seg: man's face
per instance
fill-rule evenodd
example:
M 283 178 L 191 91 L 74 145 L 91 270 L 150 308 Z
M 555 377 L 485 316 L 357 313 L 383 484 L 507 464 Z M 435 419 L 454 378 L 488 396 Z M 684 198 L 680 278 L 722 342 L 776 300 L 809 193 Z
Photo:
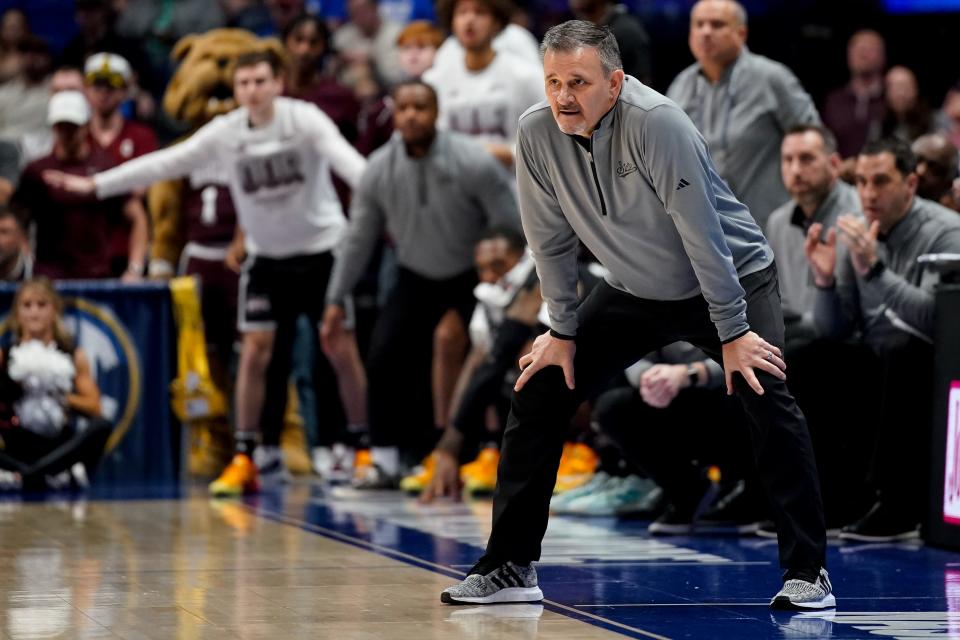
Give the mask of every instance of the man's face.
M 547 50 L 544 59 L 545 93 L 558 126 L 563 132 L 572 135 L 588 136 L 602 117 L 613 105 L 619 95 L 624 76 L 623 70 L 614 70 L 609 77 L 605 75 L 598 52 L 594 47 L 583 47 L 570 52 Z
M 855 172 L 856 184 L 864 214 L 869 224 L 878 220 L 881 231 L 887 231 L 903 216 L 916 192 L 917 178 L 915 174 L 904 175 L 896 168 L 894 155 L 888 151 L 874 155 L 861 155 L 857 158 Z
M 418 144 L 432 139 L 434 135 L 437 116 L 437 106 L 432 94 L 426 87 L 418 85 L 401 86 L 394 94 L 394 126 L 406 144 Z
M 917 158 L 916 173 L 918 177 L 918 183 L 917 192 L 921 197 L 936 200 L 942 197 L 951 188 L 955 174 L 957 149 L 941 134 L 929 134 L 920 137 L 914 142 L 912 149 Z
M 475 265 L 480 282 L 492 284 L 498 281 L 519 263 L 522 254 L 512 249 L 505 238 L 493 238 L 480 241 L 475 247 Z
M 486 48 L 501 29 L 502 25 L 500 25 L 487 5 L 479 0 L 460 0 L 455 4 L 452 20 L 452 32 L 465 50 L 476 50 Z
M 905 113 L 916 106 L 918 98 L 918 90 L 916 78 L 912 71 L 902 66 L 898 66 L 891 69 L 885 76 L 885 92 L 888 105 L 893 112 L 899 114 Z
M 23 236 L 17 223 L 12 215 L 5 215 L 0 218 L 0 262 L 10 260 L 14 258 L 20 254 L 23 243 Z
M 58 122 L 53 125 L 53 132 L 56 143 L 68 158 L 77 158 L 79 154 L 86 136 L 86 127 L 77 125 L 70 122 Z
M 275 76 L 271 67 L 267 62 L 260 62 L 255 65 L 237 68 L 234 75 L 234 96 L 238 104 L 255 112 L 263 109 L 272 103 L 274 99 L 283 92 L 283 79 Z
M 301 66 L 310 66 L 315 64 L 324 54 L 326 47 L 326 43 L 315 23 L 308 21 L 302 23 L 290 33 L 285 42 L 286 49 L 295 62 Z
M 689 40 L 689 47 L 695 58 L 702 64 L 707 63 L 725 66 L 733 62 L 741 52 L 746 40 L 747 29 L 745 25 L 739 23 L 734 5 L 726 0 L 701 0 L 694 7 L 691 13 Z
M 419 78 L 426 71 L 432 67 L 436 51 L 436 48 L 431 45 L 415 44 L 409 44 L 399 47 L 398 54 L 398 61 L 401 68 L 408 77 L 413 78 Z
M 120 106 L 126 94 L 125 88 L 116 88 L 104 82 L 96 82 L 86 86 L 84 92 L 92 110 L 96 113 L 102 116 L 108 116 L 114 113 Z
M 379 16 L 377 4 L 374 0 L 348 0 L 347 5 L 348 14 L 351 22 L 364 32 L 371 32 L 376 30 L 379 25 Z
M 882 73 L 885 65 L 885 47 L 883 39 L 875 32 L 866 31 L 854 35 L 849 42 L 847 54 L 849 72 L 854 76 L 874 75 Z
M 781 173 L 785 187 L 794 199 L 804 204 L 812 200 L 818 204 L 823 201 L 838 175 L 839 157 L 828 152 L 820 135 L 812 130 L 801 133 L 790 134 L 785 137 L 781 146 Z

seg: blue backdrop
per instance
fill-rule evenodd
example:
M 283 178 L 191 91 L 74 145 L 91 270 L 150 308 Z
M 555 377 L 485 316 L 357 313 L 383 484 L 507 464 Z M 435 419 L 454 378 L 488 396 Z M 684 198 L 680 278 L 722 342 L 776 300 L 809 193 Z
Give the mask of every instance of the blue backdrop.
M 98 486 L 169 485 L 177 483 L 180 472 L 180 436 L 170 408 L 168 387 L 173 375 L 176 338 L 168 285 L 161 283 L 122 285 L 115 281 L 75 281 L 58 283 L 57 288 L 65 300 L 65 324 L 79 346 L 86 352 L 102 395 L 103 414 L 116 426 L 107 446 L 107 452 L 93 483 Z M 17 286 L 3 283 L 0 287 L 0 308 L 5 332 L 6 318 Z

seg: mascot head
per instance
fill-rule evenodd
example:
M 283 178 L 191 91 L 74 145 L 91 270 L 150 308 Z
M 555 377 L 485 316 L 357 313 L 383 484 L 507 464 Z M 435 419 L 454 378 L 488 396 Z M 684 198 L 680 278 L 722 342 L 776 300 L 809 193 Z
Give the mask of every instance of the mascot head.
M 236 107 L 233 92 L 232 78 L 237 57 L 248 52 L 266 48 L 275 50 L 282 58 L 286 56 L 281 42 L 274 38 L 261 39 L 243 29 L 224 28 L 211 30 L 205 33 L 188 35 L 179 40 L 170 55 L 179 65 L 168 86 L 163 99 L 163 107 L 167 114 L 177 120 L 200 126 L 218 115 L 229 112 Z

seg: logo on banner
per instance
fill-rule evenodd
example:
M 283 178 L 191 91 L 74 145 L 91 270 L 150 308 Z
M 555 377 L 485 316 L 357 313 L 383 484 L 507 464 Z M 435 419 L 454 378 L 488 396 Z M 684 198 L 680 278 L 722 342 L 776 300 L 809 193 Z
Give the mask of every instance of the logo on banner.
M 64 325 L 78 347 L 86 353 L 93 375 L 101 394 L 101 410 L 104 418 L 113 424 L 114 428 L 105 448 L 107 452 L 112 451 L 126 435 L 135 416 L 140 399 L 140 367 L 138 353 L 128 332 L 108 308 L 85 299 L 66 297 L 64 301 Z M 8 317 L 0 325 L 0 335 L 8 332 Z
M 960 381 L 953 381 L 951 385 L 948 400 L 948 415 L 945 470 L 943 508 L 943 521 L 950 524 L 960 524 Z

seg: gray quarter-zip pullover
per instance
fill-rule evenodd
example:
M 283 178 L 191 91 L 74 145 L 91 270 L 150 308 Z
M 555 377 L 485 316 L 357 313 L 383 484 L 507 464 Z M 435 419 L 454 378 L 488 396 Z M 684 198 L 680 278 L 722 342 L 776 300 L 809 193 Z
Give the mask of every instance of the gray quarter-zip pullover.
M 411 158 L 398 134 L 373 154 L 355 192 L 346 236 L 338 252 L 327 295 L 328 302 L 340 303 L 355 287 L 368 263 L 377 241 L 386 229 L 394 241 L 399 264 L 423 277 L 436 280 L 451 278 L 473 268 L 474 244 L 490 225 L 520 226 L 517 205 L 508 174 L 482 146 L 462 134 L 439 130 L 428 152 L 423 158 Z
M 523 228 L 536 260 L 543 296 L 547 300 L 552 328 L 561 335 L 577 334 L 577 239 L 582 241 L 610 273 L 605 279 L 612 286 L 642 299 L 681 300 L 703 293 L 721 340 L 728 341 L 748 331 L 746 304 L 739 278 L 769 266 L 774 258 L 758 225 L 716 172 L 704 140 L 688 116 L 672 101 L 627 75 L 617 102 L 601 120 L 586 146 L 560 131 L 546 101 L 532 107 L 521 117 L 518 144 L 517 178 Z
M 814 103 L 791 70 L 780 63 L 745 49 L 714 85 L 703 75 L 699 63 L 695 63 L 680 73 L 668 89 L 667 95 L 689 114 L 706 139 L 716 167 L 738 198 L 747 205 L 757 221 L 764 226 L 768 215 L 788 197 L 780 174 L 780 148 L 783 136 L 792 127 L 798 124 L 820 124 L 820 119 Z

